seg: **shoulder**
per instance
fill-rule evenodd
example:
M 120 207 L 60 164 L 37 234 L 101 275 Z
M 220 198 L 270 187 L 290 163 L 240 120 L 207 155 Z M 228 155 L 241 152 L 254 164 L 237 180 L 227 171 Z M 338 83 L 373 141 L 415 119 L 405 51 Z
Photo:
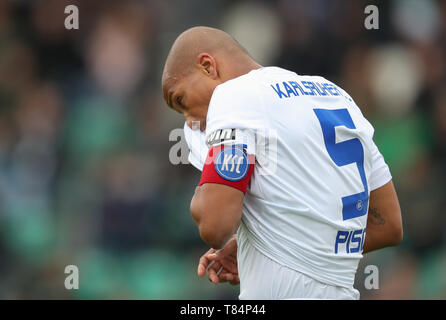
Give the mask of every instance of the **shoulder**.
M 207 127 L 222 127 L 223 122 L 227 125 L 232 125 L 234 128 L 239 127 L 248 127 L 258 125 L 263 113 L 263 104 L 261 96 L 261 92 L 258 78 L 252 72 L 228 81 L 216 87 L 211 98 L 208 110 L 207 119 Z
M 216 87 L 212 96 L 211 101 L 216 100 L 222 99 L 227 100 L 232 100 L 247 99 L 258 94 L 259 88 L 259 79 L 255 75 L 255 73 L 251 72 L 249 73 L 227 81 L 221 84 Z
M 247 74 L 225 82 L 216 87 L 213 93 L 209 104 L 208 115 L 210 117 L 215 116 L 221 113 L 227 114 L 231 116 L 251 112 L 258 109 L 260 101 L 260 93 L 261 93 L 258 79 L 251 72 Z

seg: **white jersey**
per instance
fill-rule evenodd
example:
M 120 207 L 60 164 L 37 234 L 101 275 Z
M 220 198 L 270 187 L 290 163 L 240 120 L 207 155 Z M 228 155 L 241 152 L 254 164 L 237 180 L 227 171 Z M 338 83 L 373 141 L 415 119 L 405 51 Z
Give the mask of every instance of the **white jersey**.
M 340 88 L 321 76 L 304 76 L 276 67 L 263 67 L 217 86 L 210 101 L 207 117 L 206 138 L 208 145 L 204 145 L 204 134 L 185 127 L 187 141 L 191 150 L 190 160 L 201 171 L 209 145 L 221 143 L 243 143 L 250 154 L 255 154 L 256 160 L 254 172 L 244 199 L 242 220 L 238 233 L 238 242 L 248 241 L 264 255 L 282 265 L 297 271 L 326 284 L 351 288 L 362 252 L 365 234 L 370 191 L 382 186 L 392 179 L 389 170 L 373 140 L 374 129 L 348 94 Z

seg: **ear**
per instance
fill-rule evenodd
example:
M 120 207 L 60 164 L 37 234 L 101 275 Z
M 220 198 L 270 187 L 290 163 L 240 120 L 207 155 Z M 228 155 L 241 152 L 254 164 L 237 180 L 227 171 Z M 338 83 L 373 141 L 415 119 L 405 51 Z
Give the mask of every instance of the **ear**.
M 197 60 L 197 67 L 206 75 L 214 79 L 218 78 L 217 64 L 215 58 L 210 55 L 206 53 L 202 53 L 198 55 Z

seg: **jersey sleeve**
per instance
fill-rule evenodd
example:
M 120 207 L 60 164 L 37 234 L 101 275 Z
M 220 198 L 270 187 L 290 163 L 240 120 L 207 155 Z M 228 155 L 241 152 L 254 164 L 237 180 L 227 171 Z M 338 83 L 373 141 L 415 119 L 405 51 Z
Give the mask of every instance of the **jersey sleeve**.
M 368 138 L 367 138 L 369 149 L 371 153 L 371 173 L 369 179 L 368 178 L 370 192 L 381 187 L 387 183 L 392 179 L 392 176 L 389 168 L 385 161 L 383 156 L 376 145 L 373 139 L 375 129 L 371 123 L 364 117 L 360 109 L 352 99 L 351 104 L 358 115 L 358 119 L 360 122 L 363 129 L 367 134 Z
M 237 189 L 246 194 L 254 169 L 256 149 L 255 132 L 249 129 L 244 129 L 226 128 L 224 129 L 218 129 L 208 136 L 207 143 L 209 149 L 205 163 L 203 168 L 199 187 L 205 183 L 210 183 L 223 184 Z
M 215 183 L 228 185 L 246 193 L 250 180 L 254 170 L 256 149 L 256 130 L 264 127 L 261 101 L 257 94 L 255 87 L 245 80 L 226 83 L 217 87 L 214 92 L 210 102 L 207 118 L 206 141 L 209 151 L 203 168 L 202 175 L 199 185 L 206 183 Z
M 255 160 L 253 155 L 248 154 L 245 145 L 235 144 L 219 144 L 221 145 L 211 147 L 204 165 L 199 185 L 200 186 L 207 183 L 223 184 L 234 188 L 246 193 L 254 168 L 254 164 Z
M 372 144 L 372 170 L 371 175 L 369 181 L 371 191 L 375 190 L 389 182 L 392 178 L 390 170 L 378 148 L 374 142 Z
M 206 135 L 209 136 L 216 130 L 228 128 L 243 129 L 259 129 L 265 127 L 264 110 L 263 100 L 260 97 L 260 91 L 255 84 L 247 79 L 242 80 L 229 81 L 216 87 L 213 94 L 209 105 L 207 117 L 207 124 Z

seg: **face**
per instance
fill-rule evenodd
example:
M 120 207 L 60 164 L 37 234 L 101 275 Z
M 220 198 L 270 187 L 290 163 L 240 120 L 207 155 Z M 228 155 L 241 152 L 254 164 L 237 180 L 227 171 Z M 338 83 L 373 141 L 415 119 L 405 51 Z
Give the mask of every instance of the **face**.
M 213 92 L 217 84 L 208 77 L 202 75 L 198 72 L 193 72 L 187 76 L 182 77 L 176 80 L 165 96 L 166 101 L 169 106 L 176 111 L 184 115 L 187 125 L 192 128 L 192 122 L 199 121 L 200 123 L 200 130 L 204 131 L 206 127 L 206 119 L 209 103 Z
M 199 65 L 187 75 L 170 79 L 164 85 L 164 99 L 171 108 L 184 115 L 187 125 L 192 128 L 192 122 L 199 121 L 200 123 L 200 130 L 204 131 L 206 127 L 206 118 L 208 108 L 212 94 L 216 86 L 222 82 L 219 79 L 216 75 L 214 66 L 210 66 L 211 63 L 204 63 L 204 66 Z

